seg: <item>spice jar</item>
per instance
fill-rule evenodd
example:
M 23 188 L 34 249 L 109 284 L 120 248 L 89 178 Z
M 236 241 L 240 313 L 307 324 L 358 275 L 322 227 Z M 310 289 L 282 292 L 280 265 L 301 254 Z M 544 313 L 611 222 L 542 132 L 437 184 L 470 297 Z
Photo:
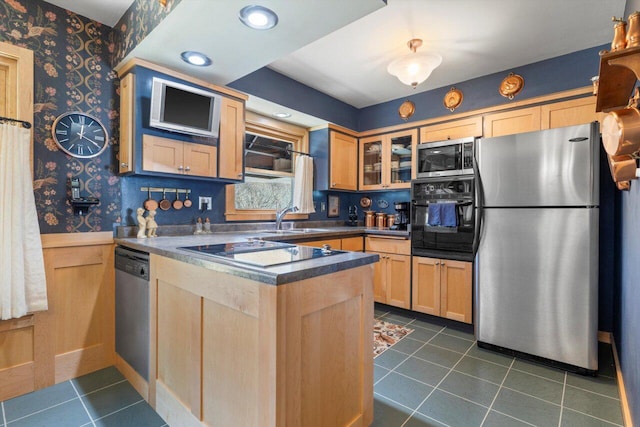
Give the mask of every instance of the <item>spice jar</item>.
M 375 225 L 375 212 L 373 211 L 365 211 L 365 226 L 368 227 L 374 227 Z
M 376 214 L 376 226 L 379 228 L 384 228 L 386 225 L 386 215 L 384 212 L 380 212 Z

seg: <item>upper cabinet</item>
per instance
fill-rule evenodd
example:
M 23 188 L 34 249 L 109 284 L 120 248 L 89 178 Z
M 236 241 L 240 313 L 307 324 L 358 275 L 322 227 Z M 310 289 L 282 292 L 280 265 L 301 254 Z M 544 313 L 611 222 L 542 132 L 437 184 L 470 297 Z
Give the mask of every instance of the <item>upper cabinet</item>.
M 409 188 L 411 179 L 415 178 L 415 172 L 413 168 L 417 139 L 417 129 L 397 132 L 360 139 L 359 146 L 360 159 L 359 166 L 360 190 L 375 190 Z
M 246 95 L 227 88 L 215 86 L 203 81 L 143 60 L 134 59 L 117 71 L 121 77 L 120 98 L 121 105 L 119 167 L 120 173 L 129 173 L 149 175 L 171 175 L 223 180 L 228 181 L 242 181 L 244 177 L 243 166 Z M 202 95 L 211 94 L 211 98 L 219 97 L 219 116 L 220 122 L 218 136 L 207 135 L 194 135 L 182 129 L 167 130 L 150 125 L 152 84 L 154 77 L 179 85 L 197 96 L 199 90 Z M 189 116 L 189 121 L 199 128 L 206 122 L 206 112 L 204 119 L 199 122 Z
M 434 125 L 427 126 L 420 128 L 420 143 L 424 143 L 456 139 L 468 137 L 477 137 L 482 136 L 482 116 L 477 116 L 475 117 L 451 121 Z
M 569 126 L 598 121 L 603 118 L 603 114 L 595 112 L 596 99 L 592 96 L 545 104 L 544 105 L 488 114 L 483 117 L 483 128 L 485 137 L 492 137 Z
M 223 98 L 220 123 L 219 148 L 218 152 L 219 156 L 219 177 L 232 180 L 243 180 L 244 137 L 245 131 L 244 102 L 229 98 Z
M 542 105 L 541 107 L 541 129 L 549 129 L 588 123 L 595 121 L 600 121 L 604 118 L 604 113 L 596 113 L 595 109 L 596 105 L 596 98 L 592 96 L 560 102 Z
M 329 133 L 329 188 L 333 190 L 357 190 L 357 171 L 356 167 L 358 155 L 358 141 L 355 137 L 331 130 Z
M 540 119 L 541 115 L 540 106 L 532 107 L 484 115 L 483 120 L 483 137 L 494 137 L 512 134 L 541 130 Z

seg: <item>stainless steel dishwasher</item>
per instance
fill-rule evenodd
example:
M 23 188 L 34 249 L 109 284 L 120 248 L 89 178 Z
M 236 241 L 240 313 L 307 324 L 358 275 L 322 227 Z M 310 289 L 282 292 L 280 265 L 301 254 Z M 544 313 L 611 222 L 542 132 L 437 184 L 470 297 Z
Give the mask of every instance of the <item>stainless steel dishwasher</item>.
M 149 254 L 119 246 L 115 250 L 115 298 L 116 330 L 116 352 L 148 382 L 149 373 L 149 352 L 150 348 L 149 325 Z

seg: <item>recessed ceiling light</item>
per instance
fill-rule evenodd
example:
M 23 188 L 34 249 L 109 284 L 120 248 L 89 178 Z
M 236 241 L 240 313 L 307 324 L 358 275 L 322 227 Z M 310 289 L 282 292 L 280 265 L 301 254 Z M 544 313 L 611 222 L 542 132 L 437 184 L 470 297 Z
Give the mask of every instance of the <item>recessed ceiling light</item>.
M 277 25 L 278 21 L 278 16 L 271 10 L 265 7 L 257 5 L 250 5 L 241 9 L 239 13 L 239 19 L 247 26 L 254 29 L 263 30 L 271 29 Z
M 286 118 L 291 117 L 291 114 L 284 112 L 275 112 L 274 111 L 273 116 L 280 118 Z
M 199 52 L 193 51 L 185 51 L 181 53 L 181 58 L 186 62 L 192 65 L 199 66 L 208 66 L 212 64 L 212 60 L 207 56 Z

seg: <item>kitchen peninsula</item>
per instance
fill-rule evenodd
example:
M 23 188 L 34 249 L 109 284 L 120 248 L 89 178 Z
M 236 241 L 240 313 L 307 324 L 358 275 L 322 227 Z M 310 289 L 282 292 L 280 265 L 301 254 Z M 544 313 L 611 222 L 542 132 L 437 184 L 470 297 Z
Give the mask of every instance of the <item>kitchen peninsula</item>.
M 373 265 L 378 259 L 377 255 L 353 252 L 342 252 L 323 257 L 265 267 L 222 259 L 179 248 L 226 244 L 247 245 L 247 233 L 223 233 L 213 235 L 140 239 L 116 239 L 120 245 L 150 253 L 150 333 L 151 337 L 149 389 L 148 400 L 169 425 L 191 426 L 210 425 L 310 426 L 329 425 L 369 426 L 373 419 L 373 368 L 372 350 L 373 308 Z

